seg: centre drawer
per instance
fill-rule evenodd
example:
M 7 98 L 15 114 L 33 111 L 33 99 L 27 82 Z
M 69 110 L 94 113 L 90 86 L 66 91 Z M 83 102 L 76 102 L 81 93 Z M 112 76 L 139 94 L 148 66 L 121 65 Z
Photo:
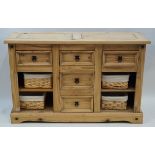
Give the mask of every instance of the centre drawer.
M 77 65 L 94 65 L 94 51 L 60 51 L 60 64 L 63 65 L 74 65 L 72 66 Z
M 35 66 L 40 65 L 52 65 L 52 52 L 50 51 L 16 51 L 17 64 L 20 65 L 26 66 L 27 65 L 31 65 Z
M 62 110 L 62 112 L 93 112 L 93 97 L 91 96 L 61 96 Z
M 133 69 L 131 70 L 135 71 L 137 70 L 138 60 L 138 53 L 139 55 L 138 51 L 104 51 L 103 54 L 103 69 L 120 69 L 125 68 L 125 69 L 129 68 L 127 69 Z
M 86 88 L 91 87 L 91 89 L 94 85 L 94 73 L 82 73 L 84 74 L 80 73 L 61 73 L 60 80 L 60 87 L 63 88 L 72 88 L 81 87 L 83 88 L 88 87 Z

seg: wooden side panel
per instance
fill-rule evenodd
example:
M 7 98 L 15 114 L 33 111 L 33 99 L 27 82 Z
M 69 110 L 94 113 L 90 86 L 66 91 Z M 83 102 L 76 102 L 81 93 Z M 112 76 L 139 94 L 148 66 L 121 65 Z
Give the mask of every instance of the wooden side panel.
M 140 50 L 139 57 L 139 64 L 136 77 L 136 86 L 135 90 L 136 88 L 135 95 L 134 108 L 134 112 L 140 112 L 141 110 L 141 102 L 142 88 L 143 78 L 144 66 L 145 56 L 146 46 L 141 46 L 139 50 Z
M 9 55 L 10 71 L 11 83 L 12 91 L 13 107 L 13 111 L 20 111 L 20 107 L 19 94 L 18 78 L 17 74 L 16 59 L 15 45 L 10 45 L 8 46 L 9 48 Z
M 102 47 L 100 46 L 96 46 L 95 51 L 95 75 L 94 90 L 94 112 L 100 112 L 100 108 L 101 96 L 101 71 L 102 71 L 101 67 L 102 51 Z
M 59 84 L 60 86 L 59 81 L 60 77 L 59 66 L 59 47 L 58 45 L 54 45 L 52 51 L 53 49 L 53 108 L 54 112 L 60 112 L 62 106 L 60 104 L 60 88 Z

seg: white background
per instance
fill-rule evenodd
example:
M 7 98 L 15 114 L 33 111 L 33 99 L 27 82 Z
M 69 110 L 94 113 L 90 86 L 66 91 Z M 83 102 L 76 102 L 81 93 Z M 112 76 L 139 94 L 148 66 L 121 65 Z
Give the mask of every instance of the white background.
M 99 28 L 150 28 L 155 27 L 155 23 L 154 16 L 155 12 L 154 7 L 154 0 L 141 1 L 137 0 L 87 0 L 43 0 L 45 1 L 37 0 L 28 0 L 24 1 L 18 0 L 0 0 L 0 28 L 15 28 L 19 27 L 26 28 L 40 28 Z M 75 127 L 73 128 L 66 127 L 56 128 L 40 128 L 0 128 L 0 154 L 25 154 L 23 155 L 31 154 L 36 154 L 40 155 L 45 154 L 52 154 L 56 155 L 61 154 L 74 155 L 85 154 L 116 154 L 122 155 L 141 154 L 155 154 L 154 147 L 154 143 L 155 135 L 154 128 L 99 128 L 101 127 L 95 128 L 90 127 L 82 128 Z M 144 79 L 143 100 L 143 110 L 145 114 L 144 124 L 147 126 L 152 126 L 154 118 L 154 101 L 153 96 L 155 96 L 154 85 L 154 73 L 153 66 L 149 65 L 149 61 L 154 66 L 154 42 L 152 29 L 149 29 L 150 33 L 144 33 L 146 37 L 151 38 L 153 44 L 148 47 L 148 52 L 146 60 Z M 3 109 L 0 118 L 3 122 L 2 126 L 5 126 L 9 124 L 9 118 L 5 115 L 9 116 L 8 109 L 10 108 L 11 98 L 4 95 L 6 94 L 10 95 L 10 83 L 6 83 L 2 85 L 2 82 L 0 84 L 3 88 L 0 94 L 3 93 L 2 98 L 0 96 L 0 105 Z M 2 76 L 7 74 L 9 68 L 7 64 L 7 56 L 5 52 L 0 59 L 3 65 L 0 74 L 0 81 L 5 81 L 4 79 L 9 80 L 8 76 Z M 106 124 L 105 126 L 121 126 L 121 124 Z M 6 52 L 6 47 L 3 47 L 3 49 L 0 53 L 4 51 Z M 0 37 L 5 35 L 0 33 Z M 70 124 L 65 124 L 65 126 L 70 126 Z M 8 101 L 4 102 L 5 98 Z M 85 124 L 81 126 L 88 126 Z

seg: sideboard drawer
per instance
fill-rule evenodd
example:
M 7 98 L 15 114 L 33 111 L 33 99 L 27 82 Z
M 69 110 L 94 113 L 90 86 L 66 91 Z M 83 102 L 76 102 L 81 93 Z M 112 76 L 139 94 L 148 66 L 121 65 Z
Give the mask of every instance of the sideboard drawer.
M 63 65 L 94 65 L 94 51 L 61 51 L 60 54 L 60 64 Z
M 17 65 L 52 65 L 52 52 L 50 51 L 16 51 Z
M 138 51 L 104 51 L 103 54 L 103 68 L 115 68 L 119 69 L 120 68 L 125 68 L 123 67 L 128 68 L 128 67 L 131 68 L 131 67 L 135 69 L 135 70 L 137 69 L 138 61 Z
M 91 96 L 63 96 L 61 97 L 62 107 L 62 112 L 93 112 L 93 97 Z
M 78 87 L 79 89 L 79 87 L 86 88 L 90 88 L 91 86 L 91 89 L 94 85 L 94 73 L 82 73 L 84 74 L 76 73 L 61 73 L 60 80 L 60 84 L 61 88 L 70 88 L 74 87 L 74 88 Z

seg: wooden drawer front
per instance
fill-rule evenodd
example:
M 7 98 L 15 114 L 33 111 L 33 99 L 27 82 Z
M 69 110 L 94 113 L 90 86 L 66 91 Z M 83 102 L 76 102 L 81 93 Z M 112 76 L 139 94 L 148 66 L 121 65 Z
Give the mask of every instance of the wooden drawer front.
M 103 68 L 108 67 L 115 67 L 113 68 L 118 67 L 122 68 L 125 67 L 132 67 L 136 68 L 138 63 L 138 52 L 134 51 L 127 52 L 125 51 L 104 51 L 103 54 Z
M 93 112 L 93 97 L 91 96 L 63 96 L 61 97 L 62 107 L 62 112 Z
M 86 74 L 82 74 L 76 73 L 72 74 L 68 73 L 62 73 L 61 76 L 60 82 L 61 82 L 60 84 L 61 88 L 71 88 L 69 87 L 73 88 L 74 86 L 74 88 L 79 87 L 77 88 L 81 87 L 84 88 L 88 87 L 86 88 L 90 87 L 92 88 L 94 84 L 94 73 Z
M 60 64 L 63 65 L 94 65 L 94 51 L 61 51 L 60 54 Z
M 52 55 L 51 51 L 18 51 L 16 52 L 17 54 L 17 64 L 20 65 L 52 65 Z

